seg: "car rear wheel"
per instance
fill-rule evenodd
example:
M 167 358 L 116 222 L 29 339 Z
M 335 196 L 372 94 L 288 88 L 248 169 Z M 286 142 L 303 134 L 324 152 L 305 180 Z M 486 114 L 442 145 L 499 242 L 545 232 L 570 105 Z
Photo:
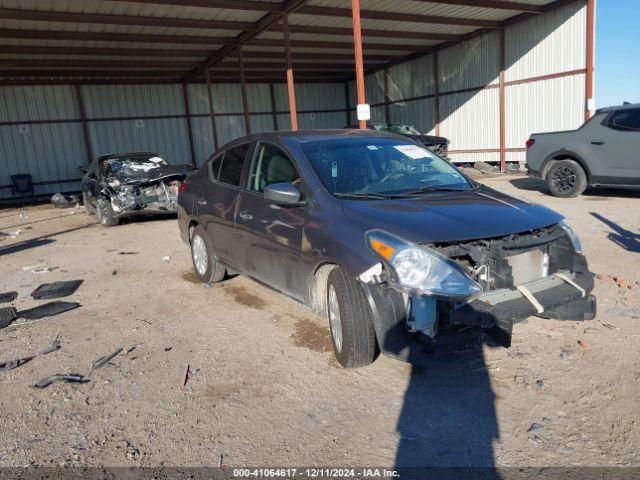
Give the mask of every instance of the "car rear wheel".
M 226 273 L 225 267 L 220 264 L 213 254 L 211 246 L 207 236 L 201 226 L 196 226 L 193 231 L 191 237 L 191 247 L 192 259 L 195 272 L 199 279 L 205 283 L 215 283 L 223 280 Z
M 106 227 L 110 227 L 118 225 L 119 221 L 118 217 L 115 213 L 112 207 L 111 203 L 109 199 L 105 197 L 99 197 L 96 203 L 96 210 L 98 218 L 100 224 Z
M 547 174 L 546 179 L 547 185 L 552 195 L 562 198 L 572 198 L 581 195 L 585 190 L 587 186 L 587 177 L 583 168 L 575 160 L 566 159 L 554 162 Z
M 335 268 L 329 273 L 327 288 L 327 310 L 335 356 L 339 363 L 346 368 L 362 367 L 372 363 L 376 355 L 376 341 L 372 318 L 371 309 L 361 287 L 357 281 L 340 268 Z

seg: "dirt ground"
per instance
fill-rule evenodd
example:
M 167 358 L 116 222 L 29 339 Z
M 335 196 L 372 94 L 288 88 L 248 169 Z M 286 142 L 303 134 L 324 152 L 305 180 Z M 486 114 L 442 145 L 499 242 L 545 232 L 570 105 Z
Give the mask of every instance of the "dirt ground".
M 81 209 L 55 209 L 47 206 L 0 210 L 0 241 L 0 291 L 17 290 L 20 297 L 12 304 L 21 310 L 43 303 L 29 297 L 38 284 L 59 280 L 85 280 L 77 292 L 64 300 L 81 302 L 81 308 L 37 321 L 20 320 L 0 331 L 0 363 L 30 355 L 48 346 L 57 335 L 62 348 L 8 372 L 0 372 L 0 466 L 46 465 L 213 466 L 221 460 L 232 466 L 397 466 L 640 466 L 640 194 L 620 191 L 593 192 L 574 200 L 557 200 L 539 191 L 536 181 L 514 175 L 480 177 L 488 185 L 547 205 L 563 213 L 581 237 L 593 271 L 599 274 L 595 292 L 600 302 L 597 320 L 579 323 L 532 319 L 515 326 L 513 348 L 459 351 L 459 360 L 422 369 L 383 357 L 365 369 L 344 370 L 334 361 L 327 326 L 303 307 L 240 276 L 212 288 L 195 282 L 188 249 L 180 240 L 175 219 L 136 220 L 106 230 Z M 39 379 L 57 373 L 81 373 L 91 381 L 83 384 L 58 383 L 41 390 L 32 387 Z M 91 371 L 92 362 L 118 348 L 126 349 L 104 367 Z M 26 268 L 40 265 L 53 268 L 40 274 Z M 182 389 L 187 364 L 190 374 Z

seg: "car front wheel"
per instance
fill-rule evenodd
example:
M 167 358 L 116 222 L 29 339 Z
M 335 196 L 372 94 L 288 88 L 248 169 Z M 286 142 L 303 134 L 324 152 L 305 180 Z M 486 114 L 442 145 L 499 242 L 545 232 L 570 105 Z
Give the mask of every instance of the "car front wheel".
M 98 219 L 101 225 L 106 227 L 110 227 L 118 225 L 119 219 L 112 207 L 111 202 L 108 198 L 104 197 L 99 197 L 96 203 L 96 210 Z
M 193 264 L 195 272 L 199 279 L 204 283 L 215 283 L 220 281 L 224 278 L 226 271 L 225 267 L 219 263 L 213 254 L 211 246 L 207 236 L 202 227 L 196 226 L 193 231 L 191 237 L 191 251 Z
M 377 351 L 376 339 L 373 324 L 371 310 L 362 288 L 357 281 L 340 268 L 335 268 L 329 273 L 327 288 L 327 310 L 335 356 L 339 363 L 346 368 L 353 368 L 366 366 L 374 361 Z
M 566 159 L 554 162 L 547 174 L 546 181 L 548 187 L 553 196 L 564 198 L 572 198 L 581 195 L 585 190 L 587 186 L 587 177 L 583 168 L 575 160 Z

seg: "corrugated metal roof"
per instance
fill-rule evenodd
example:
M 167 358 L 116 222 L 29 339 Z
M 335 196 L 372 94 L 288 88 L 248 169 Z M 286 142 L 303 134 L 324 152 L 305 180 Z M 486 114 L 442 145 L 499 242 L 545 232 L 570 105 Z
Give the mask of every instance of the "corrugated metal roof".
M 45 59 L 49 58 L 70 60 L 82 58 L 111 60 L 120 59 L 163 59 L 169 62 L 182 56 L 190 60 L 201 61 L 209 57 L 268 14 L 266 10 L 247 10 L 240 8 L 222 8 L 187 6 L 171 2 L 96 0 L 0 0 L 0 8 L 50 13 L 50 19 L 40 13 L 31 14 L 32 18 L 12 19 L 11 11 L 0 15 L 0 29 L 40 31 L 51 31 L 50 38 L 30 38 L 16 34 L 0 33 L 0 58 Z M 365 61 L 367 55 L 381 55 L 400 60 L 413 52 L 436 46 L 454 36 L 462 36 L 478 30 L 487 20 L 493 26 L 520 13 L 516 10 L 459 5 L 420 0 L 362 0 Z M 345 44 L 338 51 L 344 53 L 350 52 L 352 20 L 350 14 L 350 3 L 345 0 L 307 0 L 300 10 L 289 15 L 289 22 L 292 28 L 293 51 L 294 59 L 298 52 L 305 54 L 305 62 L 314 60 L 306 58 L 315 53 L 324 54 L 336 52 L 336 48 L 313 47 L 310 42 L 339 42 Z M 270 30 L 257 34 L 256 39 L 265 41 L 282 40 L 280 27 L 274 25 Z M 281 47 L 255 45 L 248 41 L 246 52 L 283 52 Z M 104 33 L 130 35 L 123 41 L 110 38 L 99 40 L 91 37 L 91 33 Z M 144 35 L 194 37 L 186 42 L 179 39 L 160 42 Z M 56 38 L 56 32 L 79 32 L 78 40 Z M 554 0 L 518 0 L 522 5 L 547 5 Z M 64 49 L 75 47 L 103 50 L 63 52 L 51 51 L 51 47 Z M 446 18 L 472 20 L 470 25 L 447 24 Z M 52 15 L 61 13 L 76 14 L 81 17 L 58 18 Z M 423 38 L 422 33 L 448 36 L 441 39 Z M 17 51 L 15 47 L 49 47 L 44 52 L 31 48 Z M 295 31 L 295 27 L 306 27 L 317 30 L 306 33 Z M 429 17 L 446 17 L 429 23 L 423 22 Z M 167 57 L 171 51 L 184 51 L 182 55 Z M 387 35 L 370 35 L 375 30 L 386 31 Z M 258 0 L 279 5 L 283 0 Z M 206 22 L 232 22 L 221 26 L 216 23 L 202 25 Z M 118 21 L 120 16 L 131 17 L 122 24 Z M 376 49 L 367 49 L 367 43 L 377 44 Z M 379 49 L 384 44 L 394 45 L 391 49 Z M 308 43 L 303 47 L 295 46 L 296 41 Z M 187 76 L 192 69 L 187 65 L 183 73 Z M 159 26 L 145 24 L 156 20 Z M 393 17 L 393 13 L 404 16 L 399 19 Z M 332 26 L 343 31 L 329 31 Z M 139 48 L 140 54 L 136 52 L 125 51 Z M 171 19 L 176 19 L 176 27 L 171 24 Z M 387 61 L 379 57 L 378 62 Z M 406 49 L 396 48 L 405 45 Z

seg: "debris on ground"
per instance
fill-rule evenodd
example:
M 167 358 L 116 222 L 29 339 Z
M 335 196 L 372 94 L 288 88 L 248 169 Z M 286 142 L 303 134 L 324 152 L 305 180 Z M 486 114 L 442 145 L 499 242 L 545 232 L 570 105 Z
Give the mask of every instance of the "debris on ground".
M 479 161 L 474 163 L 474 168 L 482 173 L 496 173 L 500 170 L 498 168 L 487 163 L 485 162 Z
M 67 302 L 57 301 L 55 302 L 50 302 L 27 310 L 21 311 L 17 314 L 22 318 L 28 320 L 36 320 L 47 317 L 54 316 L 82 306 L 76 302 Z
M 8 303 L 13 301 L 17 298 L 18 294 L 16 291 L 9 291 L 11 292 L 0 293 L 0 303 Z
M 125 444 L 125 448 L 126 456 L 130 459 L 135 460 L 139 460 L 142 456 L 143 458 L 144 454 L 140 449 L 136 447 L 128 441 L 126 441 Z
M 139 254 L 139 252 L 129 251 L 122 251 L 118 253 L 120 254 L 118 255 L 135 255 Z
M 169 256 L 165 256 L 161 259 L 166 263 L 169 263 L 171 259 L 171 257 Z
M 21 366 L 27 363 L 32 360 L 34 356 L 22 358 L 7 362 L 0 363 L 0 372 L 6 372 L 12 370 Z
M 181 389 L 184 389 L 188 381 L 189 377 L 190 370 L 190 366 L 188 363 L 185 369 L 181 383 Z
M 529 427 L 530 428 L 526 431 L 532 435 L 537 435 L 541 433 L 544 429 L 543 425 L 539 423 L 534 423 Z
M 68 208 L 72 206 L 73 205 L 71 201 L 66 198 L 65 196 L 60 193 L 56 193 L 51 197 L 50 202 L 57 208 Z
M 18 313 L 15 307 L 4 307 L 0 309 L 0 329 L 4 328 L 8 326 L 18 317 Z
M 4 372 L 12 370 L 21 366 L 27 363 L 32 360 L 38 356 L 46 355 L 55 351 L 61 348 L 60 341 L 59 343 L 57 335 L 51 345 L 45 348 L 33 355 L 27 357 L 21 358 L 8 362 L 0 363 L 0 372 Z
M 37 264 L 39 265 L 27 266 L 23 267 L 23 271 L 30 271 L 37 274 L 40 273 L 47 273 L 57 269 L 58 267 L 53 266 L 55 267 L 48 266 L 45 264 Z
M 73 280 L 69 281 L 61 281 L 43 284 L 37 287 L 31 294 L 32 298 L 39 300 L 60 298 L 72 295 L 79 287 L 83 282 L 83 280 Z
M 36 383 L 33 387 L 42 389 L 47 387 L 56 382 L 62 381 L 70 383 L 86 383 L 90 381 L 83 376 L 83 375 L 71 373 L 69 374 L 56 374 L 45 378 Z
M 543 381 L 545 380 L 540 379 L 538 380 L 536 380 L 536 385 L 541 388 L 544 387 L 545 382 Z
M 12 232 L 9 232 L 7 236 L 8 236 L 13 239 L 14 239 L 18 236 L 24 232 L 20 229 L 16 230 Z
M 94 370 L 100 368 L 109 362 L 114 358 L 122 351 L 123 351 L 123 348 L 119 348 L 115 350 L 115 351 L 108 355 L 101 357 L 93 362 L 92 365 L 91 370 Z
M 589 343 L 579 340 L 577 342 L 580 347 L 581 348 L 586 351 L 591 350 L 591 346 Z
M 37 274 L 44 273 L 48 273 L 54 270 L 58 269 L 58 267 L 43 267 L 41 268 L 33 269 L 32 272 Z

